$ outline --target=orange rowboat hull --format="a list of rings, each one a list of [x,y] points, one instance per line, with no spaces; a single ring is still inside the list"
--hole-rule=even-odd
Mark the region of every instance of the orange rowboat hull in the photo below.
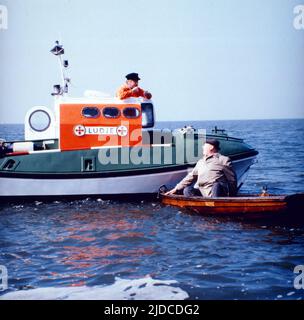
[[[227,197],[212,198],[192,197],[187,197],[180,195],[161,195],[162,203],[164,204],[176,206],[189,209],[197,213],[204,215],[233,216],[243,216],[255,218],[261,217],[266,218],[269,216],[278,215],[289,212],[297,212],[301,211],[304,213],[303,206],[304,208],[304,192],[303,194],[270,196],[263,197],[259,196],[249,196]]]

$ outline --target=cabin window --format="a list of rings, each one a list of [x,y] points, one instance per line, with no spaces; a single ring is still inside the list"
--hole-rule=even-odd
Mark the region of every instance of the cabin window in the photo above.
[[[46,111],[42,110],[39,109],[32,112],[29,118],[29,124],[31,128],[32,129],[37,132],[42,132],[48,129],[51,123],[51,119],[49,114]]]
[[[98,118],[100,115],[100,110],[96,107],[84,107],[82,111],[82,115],[87,118]]]
[[[128,107],[123,110],[123,115],[127,118],[138,118],[140,116],[140,112],[137,108],[133,107]]]
[[[153,104],[151,103],[143,103],[141,104],[142,114],[142,127],[145,128],[149,128],[154,127],[154,117]]]
[[[104,117],[109,118],[118,118],[120,115],[120,110],[118,108],[114,107],[106,107],[103,109],[103,113]]]

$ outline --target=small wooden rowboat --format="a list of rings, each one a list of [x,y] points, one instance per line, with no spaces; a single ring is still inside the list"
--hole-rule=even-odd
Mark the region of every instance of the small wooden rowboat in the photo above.
[[[229,216],[234,216],[250,218],[266,218],[276,216],[289,215],[295,217],[304,219],[304,193],[288,195],[270,195],[266,196],[252,195],[241,195],[234,197],[202,198],[204,197],[186,197],[182,195],[166,195],[162,192],[160,196],[163,204],[171,205],[189,209],[199,214],[206,215]]]

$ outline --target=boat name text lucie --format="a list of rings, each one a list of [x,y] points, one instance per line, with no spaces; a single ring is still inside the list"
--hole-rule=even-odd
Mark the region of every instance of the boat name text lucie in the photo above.
[[[88,126],[86,127],[82,125],[76,125],[74,128],[74,133],[76,136],[93,135],[112,135],[125,136],[128,134],[128,130],[126,126],[121,125],[121,126],[116,127],[104,126],[106,127],[100,126]]]

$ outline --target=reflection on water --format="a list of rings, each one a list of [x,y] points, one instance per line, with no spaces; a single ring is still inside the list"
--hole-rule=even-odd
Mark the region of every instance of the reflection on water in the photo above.
[[[222,298],[251,299],[277,299],[277,295],[283,298],[301,298],[303,294],[298,291],[291,295],[287,296],[293,289],[293,266],[303,263],[304,228],[300,226],[290,227],[241,222],[228,219],[223,220],[188,214],[176,208],[150,202],[132,203],[112,201],[100,206],[96,199],[70,202],[33,204],[26,205],[20,210],[19,206],[2,208],[0,212],[1,232],[1,258],[0,263],[6,265],[10,274],[10,287],[18,289],[51,286],[91,286],[112,284],[116,277],[139,279],[149,275],[156,279],[176,280],[181,288],[187,292],[192,299]]]

